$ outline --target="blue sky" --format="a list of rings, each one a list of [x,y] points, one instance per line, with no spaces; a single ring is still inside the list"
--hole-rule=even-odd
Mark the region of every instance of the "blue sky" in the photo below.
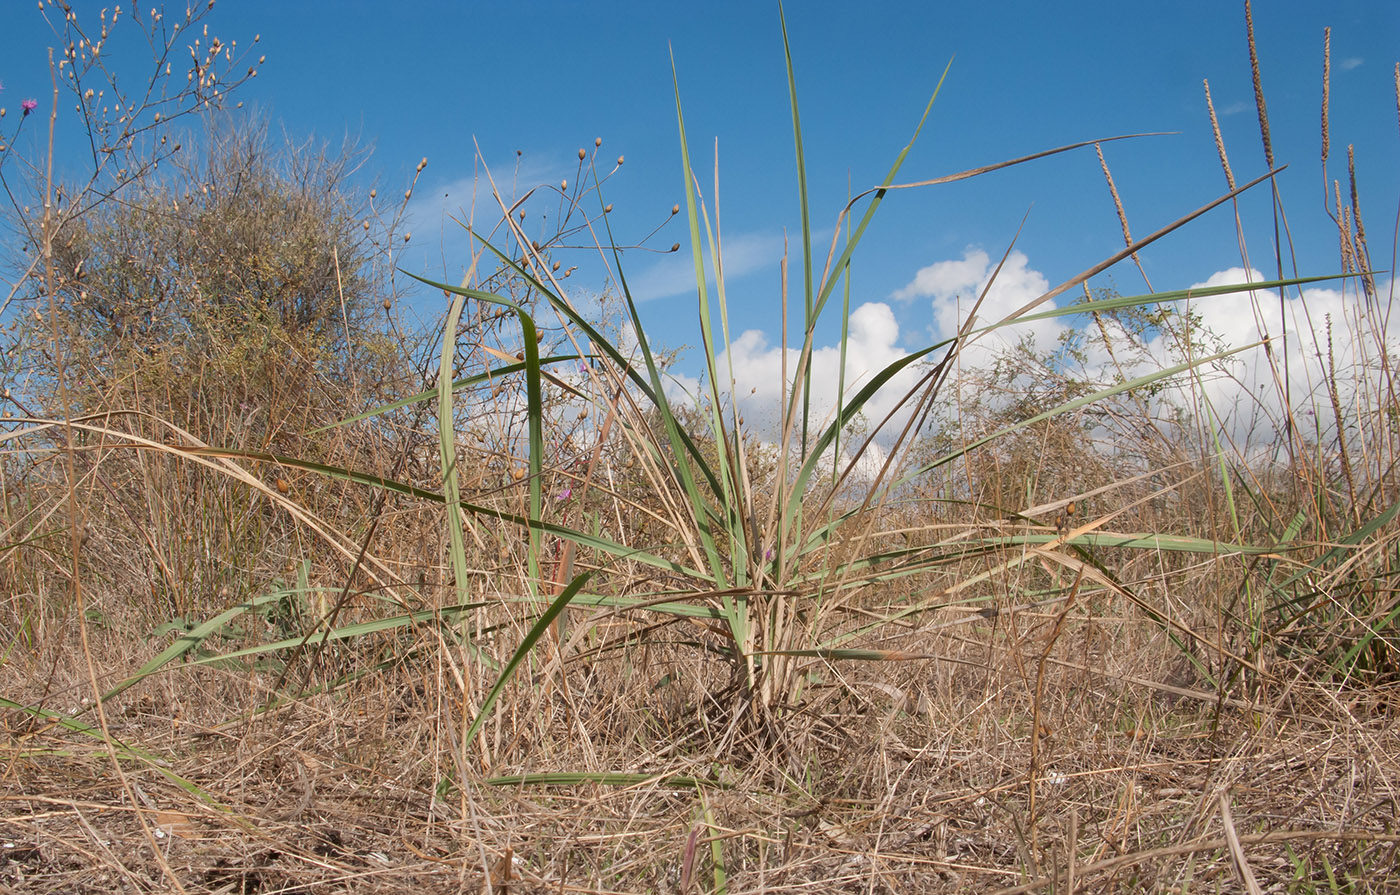
[[[401,190],[422,156],[429,160],[415,199],[413,269],[456,279],[467,244],[439,212],[466,202],[476,140],[499,181],[519,158],[528,181],[574,180],[578,149],[603,138],[599,160],[627,159],[605,189],[620,242],[641,238],[683,201],[669,51],[673,49],[695,165],[708,192],[716,139],[735,331],[761,329],[768,344],[778,342],[778,260],[785,231],[799,249],[795,163],[777,4],[764,3],[421,2],[396,9],[380,0],[331,3],[220,0],[209,20],[212,32],[268,57],[240,97],[295,135],[354,136],[375,148],[364,175],[387,191]],[[907,139],[950,58],[949,77],[899,180],[923,180],[1081,140],[1148,131],[1177,132],[1104,146],[1135,235],[1143,236],[1225,191],[1203,102],[1202,80],[1209,78],[1235,174],[1242,182],[1265,171],[1253,101],[1242,3],[1196,0],[1161,4],[1005,2],[995,4],[814,2],[790,2],[786,11],[801,104],[813,220],[823,251],[846,195],[877,183]],[[1119,224],[1092,148],[960,183],[890,195],[856,256],[852,306],[882,302],[891,317],[877,328],[891,351],[915,348],[946,329],[948,290],[975,291],[979,259],[1000,257],[1029,213],[1017,244],[1016,285],[1057,284],[1122,247]],[[1390,0],[1343,0],[1330,4],[1264,1],[1254,12],[1277,161],[1291,167],[1279,180],[1301,272],[1328,273],[1338,270],[1335,232],[1324,214],[1319,129],[1323,27],[1332,29],[1331,176],[1345,178],[1345,146],[1356,144],[1362,201],[1377,265],[1388,266],[1400,185],[1394,65],[1400,54],[1400,5]],[[629,253],[625,263],[652,339],[675,347],[696,342],[696,311],[683,215],[652,239],[658,249],[682,242],[678,256]],[[1229,206],[1143,252],[1143,264],[1156,289],[1180,288],[1242,264]],[[33,4],[15,2],[0,10],[0,105],[47,94],[44,49],[55,42]],[[1241,202],[1253,267],[1271,271],[1272,219],[1267,186]],[[1144,292],[1137,270],[1122,265],[1095,282]],[[588,266],[569,283],[584,292],[604,285]],[[73,2],[79,15],[95,16],[99,3]],[[439,305],[425,297],[420,310],[430,319]]]

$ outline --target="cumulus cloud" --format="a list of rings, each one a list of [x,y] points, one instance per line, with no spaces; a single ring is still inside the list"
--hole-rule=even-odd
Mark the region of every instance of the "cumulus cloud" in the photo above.
[[[733,365],[733,390],[748,427],[765,440],[776,443],[781,436],[784,363],[786,359],[787,392],[795,379],[800,358],[800,346],[771,346],[764,332],[752,329],[740,335],[718,359],[717,370],[725,377]],[[845,393],[848,398],[880,370],[908,354],[898,346],[900,327],[889,304],[873,302],[860,305],[851,313],[845,363]],[[834,417],[841,368],[840,345],[815,347],[812,356],[811,419],[827,422]],[[871,425],[878,423],[918,378],[917,365],[911,365],[894,378],[867,406],[864,414]]]
[[[1247,349],[1222,361],[1197,368],[1195,377],[1182,377],[1160,397],[1190,412],[1208,400],[1214,417],[1241,447],[1251,438],[1263,442],[1276,436],[1286,423],[1285,402],[1289,402],[1293,421],[1325,441],[1334,437],[1328,380],[1335,384],[1343,407],[1349,407],[1358,394],[1371,403],[1379,387],[1377,362],[1382,343],[1393,353],[1400,336],[1400,320],[1388,325],[1367,310],[1354,285],[1347,289],[1320,287],[1287,290],[1281,303],[1277,291],[1248,291],[1201,298],[1176,307],[1193,315],[1201,327],[1192,335],[1199,356],[1221,349],[1238,349],[1269,338],[1270,346]],[[1183,361],[1180,340],[1163,332],[1152,335],[1142,354],[1123,366],[1123,354],[1111,358],[1096,328],[1086,331],[1086,375],[1107,380],[1115,367],[1129,377]],[[1255,283],[1267,279],[1259,270],[1236,267],[1216,272],[1190,288]],[[1104,321],[1112,341],[1128,344],[1128,337],[1114,321]]]
[[[1205,387],[1218,412],[1234,414],[1236,429],[1261,412],[1273,420],[1282,419],[1282,391],[1290,396],[1294,410],[1312,414],[1318,406],[1331,405],[1326,383],[1336,370],[1335,383],[1345,405],[1358,391],[1374,388],[1376,356],[1382,343],[1394,344],[1400,332],[1400,321],[1387,327],[1366,311],[1358,295],[1335,288],[1288,289],[1281,303],[1277,292],[1250,292],[1205,299],[1191,306],[1206,327],[1233,348],[1268,337],[1274,340],[1270,352],[1253,350],[1226,367],[1229,376],[1214,377]],[[1236,267],[1216,273],[1194,287],[1260,282],[1266,278],[1257,270]]]
[[[1047,292],[1051,286],[1043,274],[1029,266],[1029,259],[1021,251],[1012,251],[999,271],[995,270],[998,262],[981,249],[968,248],[960,259],[937,262],[919,270],[912,281],[894,293],[894,299],[905,302],[921,298],[931,299],[932,323],[929,332],[936,341],[954,337],[984,291],[986,295],[978,312],[978,326],[999,321]],[[964,366],[981,366],[1028,334],[1041,348],[1050,348],[1065,329],[1065,323],[1052,319],[1016,325],[981,336],[965,348],[960,359]],[[1044,311],[1056,306],[1048,301],[1035,310]]]

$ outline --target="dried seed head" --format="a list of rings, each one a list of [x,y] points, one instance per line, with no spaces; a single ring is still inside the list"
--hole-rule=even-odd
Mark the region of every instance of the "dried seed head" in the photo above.
[[[674,215],[678,214],[680,208],[679,204],[674,204],[671,210],[671,214]]]
[[[588,408],[583,408],[578,412],[577,417],[578,420],[582,420],[587,418],[588,414]]]
[[[526,213],[524,209],[522,209],[518,212],[518,216],[521,221],[523,221]]]
[[[417,171],[420,172],[425,168],[428,162],[427,158],[423,157],[417,166]]]
[[[377,197],[377,189],[371,189],[370,194],[370,198],[373,199]]]
[[[619,166],[623,165],[625,160],[624,156],[620,155],[617,160],[616,164]]]
[[[386,312],[392,310],[392,302],[391,298],[386,297],[381,304]]]
[[[568,180],[564,178],[561,182],[561,191],[567,191],[568,187]]]
[[[599,138],[595,138],[595,148],[601,146],[602,141],[601,137],[597,137]]]
[[[367,219],[363,221],[363,229],[367,232],[370,228],[370,223]]]
[[[276,481],[276,487],[279,493],[284,495],[288,494],[290,490],[290,486],[287,480],[279,477]]]
[[[403,237],[403,240],[406,244],[411,238],[411,232],[406,232]]]
[[[604,211],[605,214],[611,213],[613,209],[613,205],[610,203],[605,206]]]
[[[512,471],[511,475],[513,480],[518,481],[522,480],[525,475],[525,470],[521,467],[515,467]]]
[[[552,271],[556,272],[560,269],[561,265],[560,261],[554,261],[552,265]]]
[[[404,191],[404,200],[406,201],[410,199],[412,194],[412,190],[411,189]]]
[[[581,148],[578,151],[578,157],[580,161],[584,160],[586,157],[586,153],[585,149]]]
[[[680,247],[680,243],[676,242],[678,243],[674,243],[670,250],[673,253],[679,251]]]

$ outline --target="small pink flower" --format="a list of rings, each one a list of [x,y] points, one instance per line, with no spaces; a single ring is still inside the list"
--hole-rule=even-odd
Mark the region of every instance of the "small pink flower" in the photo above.
[[[33,99],[26,99],[21,101],[22,115],[27,116],[37,108],[37,101]]]
[[[572,496],[572,489],[567,488],[556,495],[556,500],[561,501],[567,500]]]

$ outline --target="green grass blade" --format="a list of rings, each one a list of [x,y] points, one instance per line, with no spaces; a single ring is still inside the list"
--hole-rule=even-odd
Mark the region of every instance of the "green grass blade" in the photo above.
[[[445,324],[439,365],[438,388],[438,407],[439,451],[445,501],[445,521],[449,538],[449,552],[454,578],[454,587],[458,602],[465,602],[469,575],[463,526],[459,507],[461,500],[455,445],[455,417],[452,409],[454,392],[452,388],[458,324],[465,304],[464,296],[455,295],[450,306]]]
[[[800,209],[800,226],[802,242],[804,309],[804,331],[810,339],[818,315],[814,306],[813,262],[809,201],[802,134],[794,68],[785,18],[781,3],[779,8],[794,135]],[[803,402],[801,444],[801,457],[806,456],[810,410],[811,351],[804,351],[801,369],[797,371],[798,380],[802,383],[801,393]]]
[[[176,638],[175,642],[155,656],[130,676],[111,688],[101,696],[101,701],[106,702],[178,658],[201,645],[206,639],[238,617],[265,604],[279,601],[296,592],[292,590],[281,590],[257,596],[243,603],[233,606]]]
[[[310,430],[306,434],[313,435],[368,419],[419,403],[438,399],[440,391],[437,387],[395,401],[333,423]],[[452,383],[452,391],[456,392],[484,382],[489,382],[521,372],[527,369],[524,361],[499,367],[489,369],[482,373],[462,378]],[[580,360],[580,355],[559,355],[541,359],[541,367],[556,364]]]
[[[462,742],[472,741],[513,674],[529,653],[533,646],[549,629],[554,620],[566,609],[569,603],[587,581],[589,574],[585,573],[574,578],[554,600],[532,626],[492,687]]]

